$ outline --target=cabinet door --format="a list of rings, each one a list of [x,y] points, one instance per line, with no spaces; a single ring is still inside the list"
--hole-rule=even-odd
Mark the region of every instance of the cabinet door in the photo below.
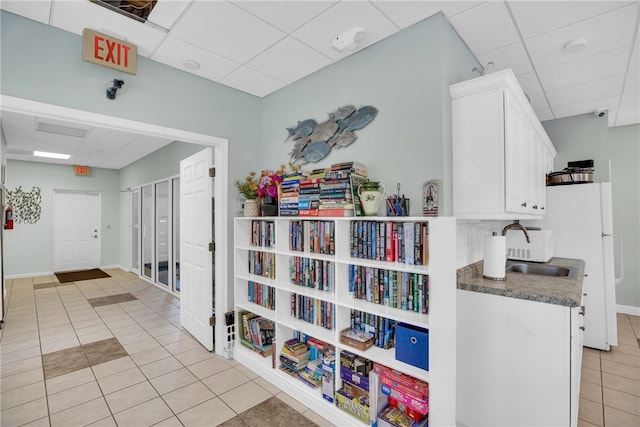
[[[530,210],[527,193],[530,179],[530,159],[529,154],[531,134],[531,128],[527,124],[525,115],[507,91],[504,95],[505,109],[505,210],[509,212],[526,212]]]
[[[579,307],[572,308],[570,317],[571,321],[571,390],[570,388],[571,403],[570,407],[571,413],[571,426],[577,426],[578,409],[581,374],[581,366],[583,349],[584,321],[584,304]]]

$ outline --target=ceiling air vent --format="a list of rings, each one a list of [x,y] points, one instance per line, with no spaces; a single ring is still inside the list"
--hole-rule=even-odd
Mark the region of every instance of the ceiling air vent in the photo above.
[[[135,20],[144,23],[148,17],[158,0],[89,0],[96,4]]]

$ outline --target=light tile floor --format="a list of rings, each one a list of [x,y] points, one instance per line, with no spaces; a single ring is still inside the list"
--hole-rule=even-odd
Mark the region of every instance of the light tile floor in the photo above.
[[[611,427],[640,427],[640,317],[623,314],[617,314],[618,328],[618,345],[606,352],[584,347],[581,379],[578,427],[602,426]]]
[[[8,308],[3,328],[0,332],[0,426],[152,426],[212,426],[226,421],[274,395],[319,425],[330,426],[329,422],[241,365],[208,352],[179,326],[179,300],[129,273],[116,269],[107,271],[113,277],[67,285],[58,283],[55,275],[7,280]],[[619,345],[608,352],[584,348],[580,397],[579,426],[640,427],[640,317],[618,314],[618,331]],[[63,350],[79,355],[79,360],[64,359],[67,365],[77,363],[70,372],[46,369],[43,360],[56,360],[55,353],[66,355]],[[113,338],[117,339],[128,355],[101,363],[91,355],[96,347],[104,357],[103,349],[119,354],[113,347]],[[136,298],[123,297],[127,292]]]
[[[224,422],[274,395],[320,426],[331,426],[329,422],[233,360],[227,360],[207,351],[180,327],[179,299],[122,270],[114,269],[106,271],[113,277],[61,285],[54,275],[7,280],[8,307],[3,328],[0,332],[0,426],[136,426],[213,426]]]

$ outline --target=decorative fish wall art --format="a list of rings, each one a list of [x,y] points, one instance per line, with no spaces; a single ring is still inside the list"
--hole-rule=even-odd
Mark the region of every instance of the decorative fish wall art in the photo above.
[[[314,119],[300,120],[295,128],[286,128],[289,137],[283,142],[294,141],[294,148],[289,154],[293,164],[315,163],[326,157],[333,148],[345,147],[353,143],[357,138],[355,131],[363,128],[373,120],[378,113],[377,108],[370,106],[365,106],[357,109],[352,105],[346,105],[329,114],[329,120],[318,124]]]

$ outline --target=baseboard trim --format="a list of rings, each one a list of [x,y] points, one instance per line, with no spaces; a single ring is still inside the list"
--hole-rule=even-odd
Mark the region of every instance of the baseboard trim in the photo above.
[[[27,273],[23,273],[7,275],[5,277],[6,280],[11,279],[16,279],[30,277],[40,276],[49,275],[53,275],[54,273],[53,271],[49,271],[47,272],[43,272]]]
[[[620,313],[631,315],[640,316],[640,307],[622,305],[618,304],[616,308],[617,312]]]

